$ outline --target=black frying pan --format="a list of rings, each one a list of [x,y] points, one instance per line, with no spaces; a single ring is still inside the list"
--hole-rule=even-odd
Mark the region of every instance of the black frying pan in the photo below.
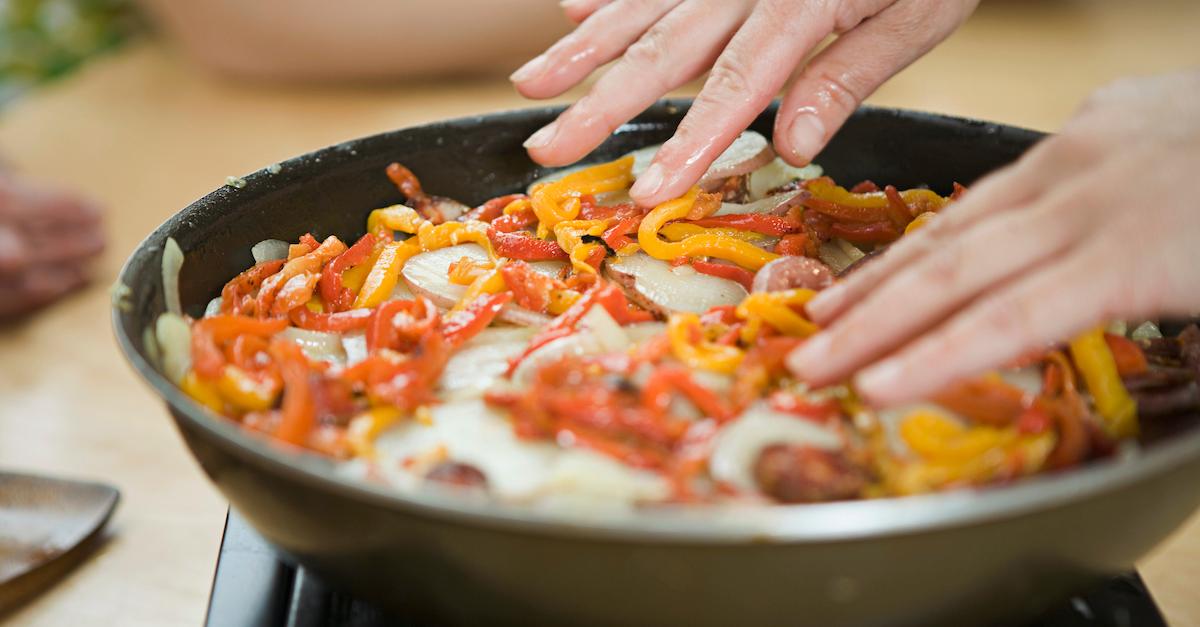
[[[175,237],[188,257],[181,275],[182,303],[195,316],[233,275],[251,264],[250,246],[267,237],[293,240],[306,231],[350,240],[362,232],[368,210],[401,200],[383,172],[391,160],[406,163],[431,192],[473,203],[521,188],[541,174],[519,145],[526,136],[552,119],[559,109],[544,108],[461,119],[367,137],[286,161],[278,173],[251,173],[243,190],[225,186],[189,206],[152,233],[134,252],[119,279],[133,290],[127,305],[113,310],[117,341],[135,368],[167,402],[181,432],[207,474],[259,532],[283,552],[338,587],[389,608],[444,624],[578,624],[777,625],[982,624],[1031,615],[1104,575],[1124,571],[1185,520],[1200,500],[1200,431],[1193,428],[1131,456],[1007,487],[915,497],[715,513],[698,510],[654,512],[635,518],[590,518],[535,512],[432,491],[405,495],[342,478],[327,460],[283,449],[201,409],[147,362],[141,332],[164,309],[159,258],[167,236]],[[1040,137],[1038,133],[989,123],[894,110],[865,108],[854,115],[817,160],[839,181],[852,182],[867,178],[903,187],[926,184],[946,193],[953,181],[967,183],[1015,158]],[[592,158],[604,160],[669,137],[689,103],[667,100],[621,128]],[[760,116],[752,128],[770,134],[774,109]]]

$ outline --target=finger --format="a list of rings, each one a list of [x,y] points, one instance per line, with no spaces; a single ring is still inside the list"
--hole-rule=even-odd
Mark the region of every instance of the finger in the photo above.
[[[840,36],[807,64],[785,96],[775,123],[775,144],[780,157],[795,165],[806,165],[821,150],[832,135],[871,93],[892,76],[926,53],[962,24],[972,7],[961,3],[942,3],[932,12],[926,0],[900,0]]]
[[[873,405],[886,407],[926,398],[956,381],[1008,362],[1029,351],[1070,337],[1118,312],[1113,307],[1112,295],[1121,292],[1117,272],[1096,273],[1095,268],[1105,265],[1106,254],[1093,246],[1078,251],[1045,270],[1021,279],[981,300],[897,354],[863,371],[855,381],[860,394]]]
[[[1090,168],[1096,157],[1074,150],[1070,141],[1063,142],[1058,137],[1041,142],[1014,163],[989,175],[974,185],[963,198],[942,210],[938,217],[924,228],[903,237],[884,252],[881,258],[865,265],[847,278],[820,292],[806,307],[807,313],[819,324],[826,325],[860,302],[883,281],[920,258],[942,248],[961,233],[989,215],[1016,207],[1030,204],[1053,187],[1077,173]]]
[[[603,142],[618,127],[642,111],[664,94],[699,75],[711,64],[742,20],[744,10],[741,3],[724,0],[690,0],[679,6],[647,31],[610,70],[601,76],[586,95],[560,115],[558,119],[532,135],[525,145],[534,161],[548,166],[565,165],[577,161]]]
[[[759,3],[719,57],[702,89],[682,121],[673,138],[663,145],[651,164],[630,190],[630,195],[642,206],[652,206],[681,195],[701,177],[711,163],[766,106],[783,85],[789,73],[811,49],[833,30],[833,19],[827,14],[824,3],[775,1],[767,0]]]
[[[27,274],[18,281],[0,283],[0,318],[10,317],[26,313],[43,306],[86,284],[88,279],[87,270],[74,264],[58,264],[31,268]]]
[[[991,215],[939,249],[918,259],[877,286],[864,301],[789,356],[788,365],[801,379],[815,386],[838,382],[930,327],[990,287],[1041,264],[1071,247],[1089,227],[1078,222],[1088,214],[1070,210],[1094,200],[1095,178],[1088,177],[1058,189],[1032,207]]]
[[[616,0],[601,7],[575,30],[561,39],[545,52],[527,63],[510,76],[519,92],[528,98],[547,98],[557,96],[581,81],[597,68],[619,56],[632,44],[682,0]]]
[[[6,224],[0,224],[0,276],[21,272],[27,263],[28,251],[21,234],[11,226]]]
[[[560,5],[568,19],[577,24],[582,22],[599,9],[604,6],[610,4],[612,0],[563,0]]]
[[[30,263],[37,264],[71,262],[69,261],[82,262],[100,253],[104,249],[105,239],[102,232],[95,228],[77,228],[62,230],[53,234],[29,236],[27,246]]]

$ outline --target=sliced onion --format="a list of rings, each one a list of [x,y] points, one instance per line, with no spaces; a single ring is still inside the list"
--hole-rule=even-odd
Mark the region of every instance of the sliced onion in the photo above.
[[[818,258],[832,269],[835,274],[840,275],[849,267],[866,255],[851,244],[839,238],[835,238],[821,244],[818,251]]]
[[[441,215],[444,221],[448,222],[456,220],[472,208],[454,199],[437,196],[432,197],[434,207]]]
[[[762,214],[783,215],[789,209],[799,204],[803,198],[801,189],[796,191],[785,192],[744,204],[734,203],[724,203],[714,212],[713,216],[719,216],[737,214]]]
[[[553,496],[553,506],[574,509],[578,507],[590,508],[603,502],[607,504],[618,503],[662,501],[671,495],[671,486],[662,474],[639,469],[626,465],[611,457],[583,448],[568,448],[562,450],[546,473],[545,495]]]
[[[454,284],[448,279],[449,265],[465,257],[478,262],[489,260],[486,251],[476,244],[470,243],[425,252],[414,256],[406,262],[401,272],[405,282],[413,293],[427,297],[436,305],[443,308],[453,307],[462,297],[466,290],[466,286]],[[509,304],[500,312],[499,319],[521,325],[540,325],[549,322],[549,316]],[[568,264],[558,261],[545,261],[530,263],[534,270],[549,276],[556,276]]]
[[[1040,394],[1043,386],[1043,381],[1042,370],[1038,365],[1013,370],[1009,369],[998,371],[999,376],[1007,383],[1019,389],[1026,394],[1033,396]]]
[[[528,442],[517,438],[507,418],[478,399],[440,404],[431,409],[431,424],[426,425],[416,421],[404,421],[380,435],[374,443],[379,459],[378,468],[397,483],[413,483],[414,477],[402,469],[404,459],[425,455],[442,447],[448,459],[476,467],[486,475],[489,493],[503,499],[525,500],[540,492],[545,482],[546,472],[557,452],[553,444]]]
[[[1164,336],[1158,326],[1152,321],[1146,321],[1137,326],[1130,335],[1131,339],[1137,341],[1149,339],[1160,338]]]
[[[342,334],[341,341],[343,351],[345,355],[345,364],[348,366],[358,363],[367,358],[368,354],[368,350],[364,331],[356,330]]]
[[[622,286],[632,299],[651,310],[661,313],[668,313],[677,311],[702,313],[715,305],[737,305],[747,294],[746,290],[737,282],[700,273],[688,266],[673,267],[668,263],[640,252],[612,261],[607,267],[608,274]]]
[[[778,188],[798,179],[805,180],[821,176],[823,172],[822,168],[815,164],[810,164],[801,168],[797,168],[788,164],[780,158],[776,158],[750,174],[748,185],[749,198],[753,201],[764,198],[772,190]]]
[[[289,327],[277,334],[298,344],[309,359],[341,364],[347,362],[347,356],[342,344],[341,334],[309,330],[296,327]]]
[[[621,327],[603,307],[592,307],[576,324],[576,332],[548,343],[534,351],[523,359],[512,375],[512,380],[520,384],[528,383],[534,374],[541,366],[566,356],[602,355],[624,351],[632,345],[629,338]]]
[[[178,316],[183,315],[178,284],[179,276],[184,260],[184,256],[180,247],[174,237],[168,237],[164,246],[162,258],[162,281],[164,300],[167,311]]]
[[[753,468],[761,451],[766,447],[778,443],[804,445],[830,450],[840,449],[843,444],[842,438],[835,432],[812,421],[774,411],[763,403],[758,403],[747,410],[737,419],[723,426],[715,437],[709,465],[713,478],[730,484],[745,491],[757,491]]]
[[[220,314],[222,305],[223,304],[222,297],[218,296],[209,301],[202,316],[205,317],[210,317]]]
[[[524,351],[535,329],[522,327],[496,327],[486,329],[455,352],[446,365],[439,382],[441,396],[446,399],[479,398],[486,390],[501,381],[508,368],[510,359],[519,355]]]
[[[645,322],[627,325],[622,328],[632,345],[639,345],[662,334],[666,331],[667,325],[661,322]]]
[[[177,384],[181,383],[191,366],[191,328],[182,316],[169,312],[165,312],[158,317],[155,324],[155,335],[161,358],[161,366],[163,374],[170,380]]]
[[[286,259],[288,255],[290,244],[284,241],[276,239],[269,239],[258,242],[251,249],[252,255],[256,264],[271,260]]]

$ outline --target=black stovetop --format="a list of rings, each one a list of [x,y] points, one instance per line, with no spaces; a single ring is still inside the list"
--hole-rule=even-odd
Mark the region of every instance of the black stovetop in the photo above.
[[[232,509],[227,519],[206,621],[208,627],[414,627],[418,624],[401,616],[390,616],[370,604],[330,589],[305,570],[280,561],[268,544]],[[1074,597],[1037,621],[1021,627],[1166,627],[1166,623],[1141,579],[1135,572],[1109,580],[1086,594]]]

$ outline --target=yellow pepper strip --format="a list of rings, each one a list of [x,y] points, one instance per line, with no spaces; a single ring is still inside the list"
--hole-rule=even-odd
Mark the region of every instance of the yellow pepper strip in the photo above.
[[[502,211],[503,215],[510,215],[523,212],[531,206],[531,202],[529,198],[519,198],[506,205]]]
[[[466,256],[464,256],[451,265],[448,275],[450,282],[457,285],[469,285],[489,271],[496,268],[496,264],[488,261],[476,261]]]
[[[356,294],[360,292],[369,272],[374,266],[383,252],[386,242],[378,242],[370,257],[363,263],[352,267],[346,270],[342,274],[342,280],[343,286]]]
[[[323,313],[325,310],[325,303],[319,294],[314,294],[304,305],[311,311],[315,313]]]
[[[384,302],[390,296],[396,285],[402,265],[411,257],[422,250],[414,240],[410,239],[402,242],[390,242],[384,246],[378,258],[371,268],[353,304],[352,308],[372,308]]]
[[[399,421],[402,417],[400,410],[392,406],[381,406],[367,410],[352,419],[347,430],[346,440],[355,455],[369,459],[374,458],[375,454],[374,441],[383,430]]]
[[[547,311],[553,315],[558,315],[564,312],[583,296],[577,291],[565,289],[552,289],[550,295],[550,300],[547,307]]]
[[[437,225],[426,222],[419,227],[416,238],[420,245],[421,250],[428,251],[466,243],[475,243],[484,248],[492,260],[497,259],[490,240],[487,235],[488,223],[473,221],[467,222],[448,222]]]
[[[458,311],[464,309],[479,297],[485,294],[496,294],[508,288],[500,269],[503,263],[494,268],[478,276],[467,288],[463,295],[450,311]]]
[[[674,222],[663,226],[659,232],[668,241],[675,242],[680,241],[692,236],[706,234],[716,234],[750,242],[760,241],[767,236],[756,232],[723,227],[707,228],[688,223]]]
[[[887,207],[889,200],[884,192],[854,193],[827,180],[816,179],[807,183],[806,188],[815,198],[846,205],[873,208]],[[908,206],[917,208],[928,212],[937,211],[948,203],[947,199],[928,189],[915,188],[901,191],[898,193]]]
[[[594,243],[585,244],[581,239],[587,235],[600,237],[610,225],[610,220],[568,220],[556,224],[553,228],[553,232],[560,247],[567,252],[576,273],[593,273],[597,271],[585,261],[588,257],[599,245]]]
[[[1105,340],[1103,327],[1097,327],[1071,340],[1069,347],[1073,362],[1082,376],[1093,399],[1106,431],[1115,438],[1126,438],[1136,436],[1138,432],[1137,408],[1135,400],[1130,396],[1119,375],[1114,358]]]
[[[558,223],[575,219],[578,215],[580,208],[579,196],[585,194],[596,194],[626,189],[633,181],[632,171],[633,157],[628,156],[620,159],[581,170],[567,175],[561,179],[535,187],[532,191],[531,206],[539,221],[537,235],[544,239]]]
[[[638,242],[645,252],[655,258],[667,261],[682,257],[694,257],[707,256],[728,260],[748,269],[756,270],[779,256],[748,243],[726,235],[707,232],[691,236],[679,242],[668,242],[658,238],[658,232],[667,222],[685,217],[698,197],[699,189],[694,187],[682,197],[658,205],[641,222],[638,232]]]
[[[749,323],[744,331],[751,332],[756,336],[762,322],[767,323],[783,334],[796,337],[807,337],[817,332],[820,328],[796,312],[792,307],[804,305],[815,295],[816,291],[800,288],[774,292],[757,292],[749,295],[736,307],[735,314]],[[747,339],[744,334],[743,339],[750,341],[753,337]]]
[[[951,418],[930,410],[917,410],[905,417],[900,425],[900,435],[915,453],[927,459],[952,462],[964,462],[1010,443],[1017,436],[1014,431],[981,425],[967,428]]]
[[[223,412],[224,408],[224,403],[216,387],[215,383],[199,377],[194,370],[189,370],[180,383],[182,390],[202,405],[218,413]]]
[[[927,225],[937,214],[932,212],[927,211],[920,214],[907,225],[904,232],[907,235]]]
[[[710,341],[704,337],[699,317],[691,313],[675,313],[670,316],[668,324],[668,336],[674,355],[690,367],[704,369],[727,374],[732,374],[745,357],[743,351],[734,346],[718,344]]]
[[[243,411],[263,411],[272,408],[280,392],[280,387],[269,380],[260,381],[253,378],[240,368],[233,365],[226,365],[221,376],[215,383],[220,396],[232,406]]]
[[[367,225],[368,232],[377,233],[381,230],[399,231],[411,234],[415,234],[426,221],[415,209],[404,205],[398,204],[372,211],[368,216]]]

